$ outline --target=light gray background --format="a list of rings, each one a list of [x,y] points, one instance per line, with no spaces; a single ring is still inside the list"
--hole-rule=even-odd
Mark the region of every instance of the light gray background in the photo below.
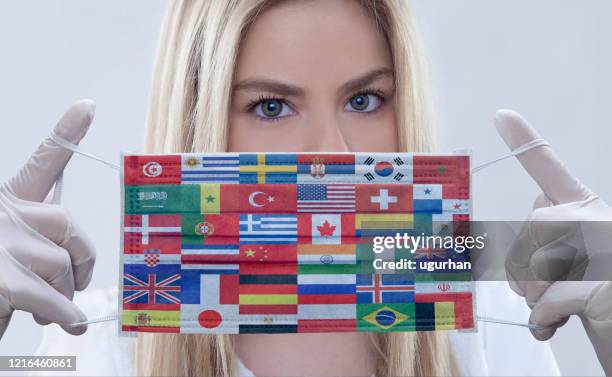
[[[610,146],[612,137],[608,110],[612,101],[612,46],[610,42],[612,3],[605,0],[572,1],[566,0],[459,1],[417,0],[413,3],[429,57],[440,123],[441,152],[467,146],[474,150],[477,164],[507,152],[491,123],[492,116],[497,108],[514,108],[524,114],[565,160],[567,164],[584,182],[608,201],[612,201],[612,185],[605,148]],[[4,181],[15,172],[48,133],[69,104],[83,96],[97,101],[96,120],[82,146],[92,153],[117,163],[120,150],[137,151],[141,145],[150,75],[164,4],[161,0],[103,1],[23,1],[0,1],[0,44],[2,51],[0,62],[0,180]],[[65,173],[64,203],[92,237],[99,253],[91,288],[107,287],[117,282],[119,190],[117,173],[95,162],[76,156]],[[516,161],[508,160],[478,173],[473,181],[476,219],[524,219],[538,190]],[[553,337],[552,345],[563,373],[569,375],[603,374],[578,320],[573,319]],[[32,354],[42,331],[27,314],[17,313],[0,344],[1,355]],[[512,358],[512,348],[521,346],[508,344],[508,357]]]

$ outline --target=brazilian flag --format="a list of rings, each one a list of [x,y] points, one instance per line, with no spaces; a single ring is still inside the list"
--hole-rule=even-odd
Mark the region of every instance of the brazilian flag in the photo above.
[[[364,332],[380,332],[403,331],[415,331],[415,308],[414,303],[386,303],[384,304],[357,304],[357,331]]]

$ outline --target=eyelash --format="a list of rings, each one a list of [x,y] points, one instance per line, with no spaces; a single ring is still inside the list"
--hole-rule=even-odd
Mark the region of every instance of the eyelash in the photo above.
[[[354,97],[362,95],[374,95],[378,97],[380,101],[380,105],[375,109],[369,112],[357,112],[357,113],[365,115],[370,115],[376,113],[385,103],[387,99],[386,94],[381,91],[377,89],[372,88],[370,89],[366,88],[359,91],[351,95],[345,102],[349,101]]]
[[[375,113],[385,104],[387,98],[383,92],[377,89],[370,88],[366,88],[351,94],[345,102],[346,104],[354,97],[362,95],[375,95],[380,99],[380,103],[379,107],[372,111],[368,112],[359,112],[357,113],[368,115]],[[292,105],[284,98],[279,96],[269,95],[260,95],[257,99],[250,101],[247,105],[247,112],[254,112],[255,108],[261,104],[266,101],[277,101],[281,102],[284,106],[288,106],[292,109]],[[262,117],[255,114],[256,117],[264,121],[278,121],[286,117]]]
[[[263,117],[258,115],[254,113],[257,106],[261,105],[264,101],[277,101],[282,102],[283,106],[287,106],[292,107],[287,100],[281,97],[272,95],[261,95],[256,99],[249,102],[246,107],[247,108],[247,112],[252,113],[256,117],[261,120],[266,121],[279,121],[285,117]]]
[[[368,94],[377,95],[381,100],[385,100],[385,94],[381,91],[377,89],[368,89],[366,88],[355,93],[350,96],[349,99],[359,95],[370,95]]]

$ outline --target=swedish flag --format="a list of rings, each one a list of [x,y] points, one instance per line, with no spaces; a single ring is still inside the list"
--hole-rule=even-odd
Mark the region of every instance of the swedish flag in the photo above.
[[[297,183],[297,158],[295,154],[240,154],[240,165],[239,169],[240,183],[249,184],[262,184],[266,183],[275,184],[286,184]]]

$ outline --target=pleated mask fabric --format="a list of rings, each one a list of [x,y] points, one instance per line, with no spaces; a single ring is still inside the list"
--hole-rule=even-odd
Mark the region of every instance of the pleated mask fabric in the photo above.
[[[152,332],[181,333],[268,333],[425,331],[474,328],[474,301],[468,253],[445,247],[386,248],[382,253],[373,249],[373,240],[384,236],[409,235],[468,234],[471,211],[470,154],[362,153],[218,153],[214,154],[170,154],[160,155],[126,154],[122,156],[122,222],[120,318],[122,333]],[[434,271],[418,267],[411,269],[377,269],[383,260],[401,265],[400,261],[429,262],[453,261],[466,268],[438,268]]]

